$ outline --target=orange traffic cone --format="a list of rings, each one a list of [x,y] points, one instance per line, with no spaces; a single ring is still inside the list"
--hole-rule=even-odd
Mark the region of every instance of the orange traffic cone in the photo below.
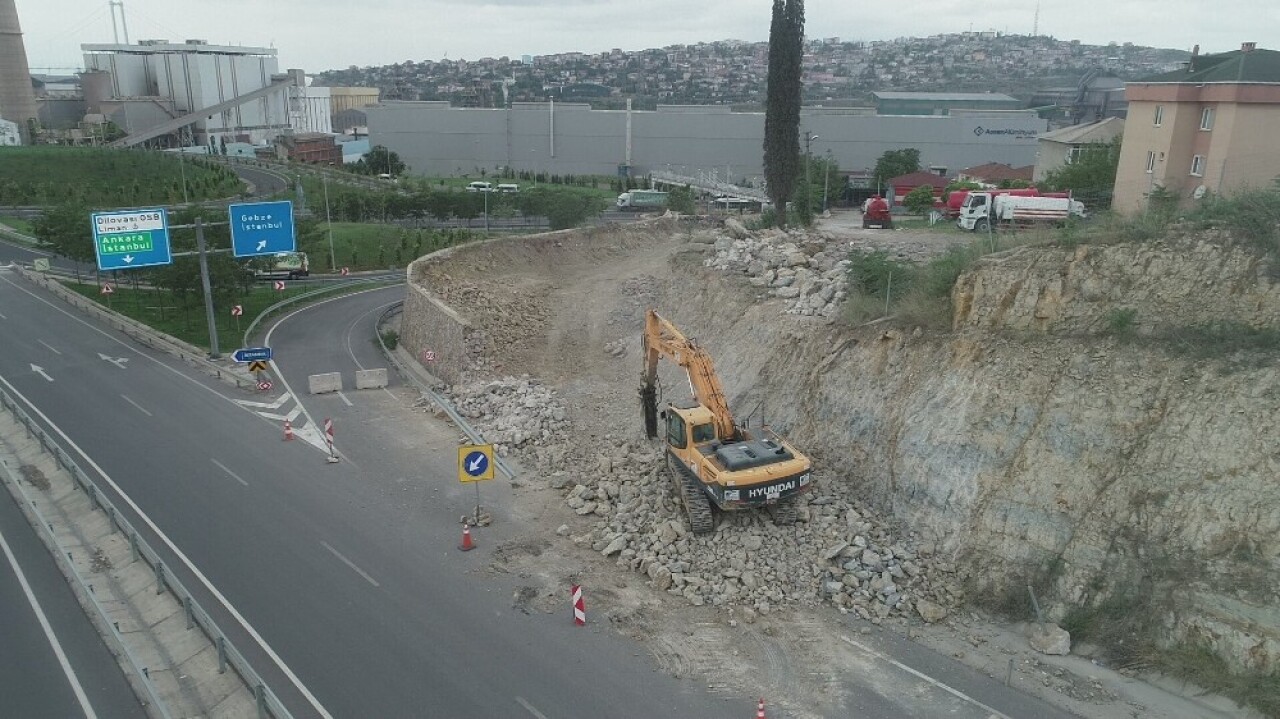
[[[291,422],[287,418],[284,422],[284,441],[294,440],[294,433],[292,429]]]
[[[470,551],[475,548],[469,529],[469,524],[464,523],[463,528],[463,532],[461,544],[457,547],[460,551]]]
[[[758,707],[756,717],[758,719],[766,719],[766,717],[763,698],[759,698]]]

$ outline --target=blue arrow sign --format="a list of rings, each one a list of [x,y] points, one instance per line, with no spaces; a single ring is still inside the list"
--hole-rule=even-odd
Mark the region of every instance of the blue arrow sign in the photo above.
[[[268,347],[256,347],[254,348],[242,348],[235,350],[232,356],[234,362],[243,363],[260,360],[264,361],[272,359],[272,350]]]
[[[161,208],[153,209],[100,212],[91,215],[95,251],[99,270],[114,270],[172,264],[166,211]]]
[[[234,257],[247,257],[296,251],[296,244],[291,200],[274,202],[232,204],[228,206],[230,232]]]
[[[476,450],[469,453],[465,456],[463,463],[463,471],[473,477],[480,477],[487,473],[489,462],[488,456],[485,452]]]

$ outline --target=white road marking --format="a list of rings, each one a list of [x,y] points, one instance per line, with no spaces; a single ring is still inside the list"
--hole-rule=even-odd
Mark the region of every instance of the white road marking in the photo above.
[[[356,356],[351,342],[352,336],[352,332],[356,325],[366,317],[376,312],[380,313],[389,307],[395,304],[395,302],[391,302],[386,304],[376,307],[356,318],[347,329],[345,333],[345,342],[348,353],[354,363],[359,370],[366,369]],[[399,400],[387,387],[382,387],[381,390],[394,400]]]
[[[57,355],[63,354],[58,350],[42,340],[37,340],[38,342]]]
[[[246,400],[235,400],[237,404],[246,407],[256,407],[266,409],[278,409],[293,397],[289,393],[285,393],[272,402],[261,402]]]
[[[146,525],[187,568],[206,589],[245,630],[267,656],[271,659],[323,719],[333,719],[316,698],[253,627],[193,563],[115,481],[101,467],[46,415],[20,392],[4,377],[0,375],[0,383],[6,386],[10,394],[18,398],[70,447],[84,459],[85,463],[100,475],[103,479]],[[176,375],[191,379],[173,369]],[[158,364],[168,367],[157,360]]]
[[[7,316],[2,313],[0,313],[0,319],[2,319],[7,320]]]
[[[125,395],[120,395],[123,399],[148,416],[154,416],[151,412],[142,407],[133,400]]]
[[[380,584],[351,561],[326,542],[322,540],[320,543],[332,554],[367,581],[375,587],[380,587]]]
[[[516,696],[514,700],[518,703],[537,719],[548,719],[545,715],[534,707],[526,700],[522,697]]]
[[[353,403],[347,398],[343,392],[339,391],[336,393],[348,407],[354,407]]]
[[[230,469],[216,459],[211,458],[211,462],[217,466],[233,478],[248,488],[249,483],[247,482]]]
[[[48,620],[33,592],[9,545],[2,534],[0,534],[0,546],[15,574],[29,603],[33,610],[46,637],[49,642],[68,681],[87,719],[96,719],[97,715],[91,705]]]
[[[990,713],[992,717],[1000,719],[1012,719],[1008,715],[1004,714],[956,689],[857,641],[842,635],[839,639],[922,680],[962,700]]]
[[[256,412],[261,416],[273,420],[281,422],[286,421],[293,423],[301,413],[303,411],[296,405],[287,415],[283,415],[266,412]]]

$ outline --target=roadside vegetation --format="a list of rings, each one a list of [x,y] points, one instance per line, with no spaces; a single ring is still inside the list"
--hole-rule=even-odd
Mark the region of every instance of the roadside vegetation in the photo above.
[[[223,165],[198,158],[180,158],[175,154],[95,147],[69,147],[41,145],[0,148],[0,206],[50,205],[69,202],[99,208],[127,207],[151,204],[176,204],[184,201],[183,174],[186,178],[186,194],[190,202],[238,197],[246,188],[232,171]]]

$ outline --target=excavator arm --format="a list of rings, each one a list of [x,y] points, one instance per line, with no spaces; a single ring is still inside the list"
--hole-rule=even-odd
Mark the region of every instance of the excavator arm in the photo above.
[[[651,309],[647,311],[642,344],[645,364],[640,392],[644,414],[646,434],[649,438],[657,437],[657,370],[660,359],[665,357],[685,369],[694,399],[713,413],[717,436],[724,440],[737,439],[738,432],[710,355],[693,340],[686,337],[670,322]]]

